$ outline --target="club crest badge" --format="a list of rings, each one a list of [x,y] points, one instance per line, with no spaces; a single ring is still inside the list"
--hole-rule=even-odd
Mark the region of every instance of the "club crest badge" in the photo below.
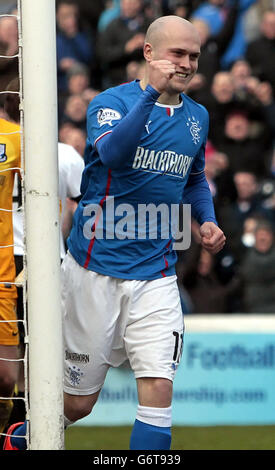
[[[7,160],[6,149],[6,144],[0,144],[0,163],[2,163],[6,161]]]
[[[196,144],[198,144],[200,140],[200,132],[202,128],[202,127],[199,126],[200,123],[199,122],[193,115],[192,118],[189,117],[186,123],[187,127],[189,127],[190,132],[192,137],[193,142]]]
[[[105,124],[109,124],[111,126],[113,125],[112,121],[121,119],[121,115],[118,111],[108,108],[102,108],[98,111],[97,115],[97,119],[100,126],[100,127]]]

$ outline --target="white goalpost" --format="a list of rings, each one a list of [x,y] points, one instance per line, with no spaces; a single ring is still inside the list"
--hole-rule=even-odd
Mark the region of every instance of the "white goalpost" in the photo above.
[[[64,446],[63,415],[63,376],[62,353],[62,326],[60,302],[60,256],[59,233],[58,159],[57,93],[55,0],[18,0],[19,34],[19,51],[21,94],[21,122],[23,126],[23,133],[25,216],[25,235],[28,308],[27,306],[28,339],[28,380],[29,390],[27,390],[29,403],[28,450],[62,450]]]

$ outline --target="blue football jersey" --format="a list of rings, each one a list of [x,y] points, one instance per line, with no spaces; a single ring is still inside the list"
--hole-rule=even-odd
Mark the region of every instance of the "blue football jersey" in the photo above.
[[[155,102],[140,139],[139,144],[121,167],[114,169],[109,168],[100,160],[96,145],[102,139],[107,137],[139,100],[143,92],[138,80],[106,90],[95,97],[89,106],[87,114],[87,127],[88,135],[85,153],[85,169],[82,176],[81,191],[82,197],[74,216],[73,226],[68,241],[68,247],[72,255],[81,266],[99,273],[122,279],[148,280],[175,274],[176,253],[173,249],[173,233],[169,224],[169,228],[164,235],[162,231],[163,220],[161,211],[154,212],[155,218],[152,228],[146,218],[140,216],[149,205],[156,208],[173,206],[182,202],[184,189],[190,173],[200,173],[204,171],[205,160],[204,154],[208,131],[209,119],[206,109],[184,94],[181,95],[181,102],[177,105],[165,105]]]

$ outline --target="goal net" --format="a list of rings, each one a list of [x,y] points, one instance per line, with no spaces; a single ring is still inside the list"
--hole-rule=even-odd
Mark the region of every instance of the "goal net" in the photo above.
[[[23,357],[18,359],[24,366],[25,398],[27,429],[27,444],[29,450],[60,450],[64,448],[63,411],[62,325],[60,302],[59,202],[58,189],[57,114],[56,31],[55,0],[17,0],[17,10],[15,15],[18,23],[18,53],[13,57],[18,57],[19,68],[20,100],[21,168],[10,168],[9,171],[18,171],[20,175],[22,204],[12,210],[22,213],[23,227],[23,271],[19,279],[7,281],[23,289],[24,314],[22,320],[24,331],[25,352]]]

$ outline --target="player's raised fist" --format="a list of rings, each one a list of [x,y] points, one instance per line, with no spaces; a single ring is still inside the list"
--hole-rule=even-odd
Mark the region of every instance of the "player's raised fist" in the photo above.
[[[166,89],[169,82],[174,75],[176,71],[176,66],[171,62],[167,60],[152,60],[149,64],[149,79],[148,81],[151,86],[156,89],[159,93],[163,93]]]

